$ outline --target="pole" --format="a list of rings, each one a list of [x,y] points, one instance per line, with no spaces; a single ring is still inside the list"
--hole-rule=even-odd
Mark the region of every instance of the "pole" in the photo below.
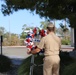
[[[9,44],[11,44],[11,36],[10,25],[10,14],[9,16]]]
[[[1,56],[2,54],[2,48],[3,36],[1,34]]]
[[[76,50],[76,29],[74,27],[74,50]]]

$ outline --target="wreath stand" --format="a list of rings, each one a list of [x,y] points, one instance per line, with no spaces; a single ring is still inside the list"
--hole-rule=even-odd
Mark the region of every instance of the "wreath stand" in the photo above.
[[[35,64],[35,57],[36,55],[39,56],[43,55],[43,53],[40,54],[39,52],[38,54],[34,55],[31,56],[31,60],[30,67],[30,71],[29,75],[34,75],[34,67],[40,67],[44,65],[42,64],[38,64],[40,65]]]

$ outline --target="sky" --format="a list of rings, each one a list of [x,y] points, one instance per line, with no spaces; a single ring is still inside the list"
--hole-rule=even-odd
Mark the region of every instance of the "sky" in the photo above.
[[[35,27],[39,26],[41,21],[45,21],[45,18],[40,18],[40,16],[36,14],[32,15],[34,14],[30,13],[31,12],[26,10],[22,10],[12,13],[14,14],[10,14],[10,16],[6,15],[8,16],[4,16],[1,11],[1,2],[0,5],[0,27],[4,27],[5,28],[7,32],[19,34],[21,34],[22,30],[22,26],[25,24],[29,26],[34,26]],[[56,21],[56,27],[60,27],[59,26],[60,21]]]

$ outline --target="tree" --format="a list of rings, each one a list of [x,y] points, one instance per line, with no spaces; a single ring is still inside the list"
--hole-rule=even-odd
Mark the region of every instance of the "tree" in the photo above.
[[[22,27],[23,33],[25,30],[27,25],[25,23]]]
[[[48,22],[49,21],[42,21],[39,23],[41,23],[40,27],[44,29],[46,29]]]
[[[3,46],[8,46],[10,42],[8,41],[10,41],[9,36],[9,32],[6,32],[3,36]]]
[[[67,33],[69,30],[66,24],[66,20],[65,18],[65,22],[64,26],[61,22],[60,27],[62,29],[63,33],[65,39],[67,39]]]
[[[25,32],[22,32],[20,36],[21,39],[25,39],[26,35]]]
[[[17,34],[11,33],[10,39],[9,36],[9,32],[6,32],[3,37],[3,45],[6,46],[15,46],[20,45],[20,40]]]
[[[8,39],[9,41],[9,32],[6,32],[3,37]]]
[[[4,27],[0,27],[0,35],[4,35],[5,31],[5,28]]]
[[[42,17],[44,17],[50,19],[55,19],[53,18],[57,19],[61,19],[68,18],[70,23],[71,28],[72,27],[76,27],[75,24],[76,16],[75,18],[76,14],[76,0],[0,0],[4,2],[4,4],[2,4],[2,11],[4,15],[8,15],[6,14],[10,15],[9,14],[14,12],[15,11],[26,9],[32,11],[30,12],[36,11],[36,14],[38,14]]]
[[[28,25],[24,24],[22,27],[22,32],[20,38],[25,39],[27,34],[25,31],[28,30],[29,32],[31,28],[32,29],[35,27],[28,27]]]
[[[20,38],[25,39],[26,36],[25,31],[27,29],[27,25],[25,23],[22,27],[22,32],[20,36]]]
[[[11,38],[10,42],[11,40],[10,45],[13,46],[19,45],[19,39],[17,34],[12,33],[11,36]]]

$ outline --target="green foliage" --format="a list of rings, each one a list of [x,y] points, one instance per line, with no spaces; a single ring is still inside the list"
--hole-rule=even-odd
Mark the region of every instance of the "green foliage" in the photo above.
[[[59,57],[60,55],[61,63],[65,63],[63,64],[68,65],[71,63],[75,61],[75,59],[70,56],[69,53],[70,52],[60,52]]]
[[[4,27],[0,27],[0,35],[4,35],[5,31],[5,28]]]
[[[24,31],[28,31],[27,30],[29,31],[31,31],[29,30],[34,28],[32,27],[28,27],[25,23],[22,27],[22,32],[20,36],[21,39],[25,39],[27,34],[28,33]]]
[[[24,32],[22,32],[20,36],[21,39],[25,39],[27,34]]]
[[[60,24],[60,26],[61,28],[64,33],[68,31],[69,30],[67,26],[66,28],[66,25]]]
[[[3,55],[0,55],[0,71],[1,73],[9,71],[11,67],[11,62],[10,58],[7,57]]]
[[[25,23],[22,27],[23,33],[25,30],[27,25]]]
[[[75,27],[76,27],[75,24],[76,16],[75,18],[76,14],[76,5],[75,7],[76,3],[76,0],[0,0],[3,1],[4,4],[2,4],[2,13],[5,15],[12,13],[15,11],[26,9],[31,11],[31,12],[35,11],[37,12],[35,13],[40,15],[40,17],[44,17],[48,19],[56,19],[54,18],[58,19],[62,19],[67,18],[69,19],[71,24],[70,25],[70,26]]]
[[[24,45],[24,40],[26,36],[26,33],[22,32],[21,36],[19,38],[19,35],[14,33],[5,32],[5,28],[4,27],[0,27],[0,37],[2,35],[3,36],[3,40],[2,45],[5,46],[17,46],[22,45],[20,46]],[[24,24],[23,28],[24,27],[23,31],[25,28],[26,26]],[[32,28],[31,26],[29,29]]]
[[[9,40],[10,44],[10,45],[15,46],[13,45],[18,45],[19,41],[19,39],[17,35],[15,34],[11,34],[10,39],[9,37],[10,41]]]
[[[71,64],[65,68],[62,75],[76,75],[76,60],[75,62]]]
[[[43,29],[46,29],[47,25],[48,25],[49,21],[41,21],[43,22],[39,22],[41,23],[40,27]]]
[[[21,46],[26,45],[24,43],[24,39],[20,39],[19,42],[20,40],[19,45]]]
[[[69,54],[69,52],[60,52],[60,60],[61,58],[60,65],[60,75],[63,75],[64,71],[65,68],[69,65],[75,62],[75,58],[74,60]],[[68,73],[67,75],[69,75]],[[71,67],[70,66],[70,68],[71,68]],[[64,75],[65,75],[65,74],[64,73]]]
[[[60,27],[63,33],[63,35],[66,41],[68,30],[69,32],[69,29],[66,24],[66,19],[64,20],[65,22],[65,24],[62,24],[61,22]],[[66,44],[67,44],[67,43],[66,42]]]
[[[61,41],[62,45],[69,45],[70,44],[70,40],[66,39],[62,39]]]
[[[13,34],[8,35],[10,34],[5,34],[7,35],[3,36],[3,45],[6,46],[15,46],[20,45],[20,40],[17,34],[15,34],[11,33]]]
[[[5,46],[9,46],[9,41],[5,38],[3,38],[3,40],[2,45]]]

